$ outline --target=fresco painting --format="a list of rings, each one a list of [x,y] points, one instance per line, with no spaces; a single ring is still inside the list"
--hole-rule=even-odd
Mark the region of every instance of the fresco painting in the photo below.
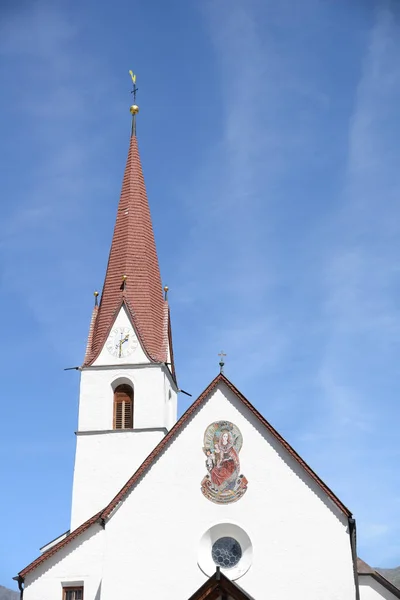
[[[241,449],[243,441],[242,435],[237,426],[228,421],[219,421],[213,423],[207,427],[204,436],[204,444],[203,451],[206,457],[205,463],[208,472],[203,479],[201,483],[201,488],[202,492],[206,498],[215,503],[224,504],[235,502],[243,496],[247,489],[248,482],[245,476],[240,473],[240,468],[239,453]]]

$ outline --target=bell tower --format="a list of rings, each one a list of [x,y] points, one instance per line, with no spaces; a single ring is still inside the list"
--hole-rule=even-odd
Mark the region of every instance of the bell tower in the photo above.
[[[167,287],[163,292],[150,212],[141,164],[136,133],[136,121],[139,109],[136,103],[136,76],[132,74],[134,103],[130,109],[132,120],[130,143],[106,273],[100,303],[96,292],[85,357],[81,370],[78,424],[72,498],[71,531],[104,507],[120,489],[177,420],[177,384],[175,375]]]

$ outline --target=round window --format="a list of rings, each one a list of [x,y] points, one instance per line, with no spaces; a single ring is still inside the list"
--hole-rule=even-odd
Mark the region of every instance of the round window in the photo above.
[[[216,565],[218,565],[225,569],[230,569],[237,565],[242,556],[242,550],[240,545],[233,537],[221,537],[212,545],[212,557]]]
[[[247,533],[240,527],[233,523],[219,523],[212,526],[204,533],[199,542],[198,553],[198,564],[203,573],[209,577],[215,573],[216,564],[228,578],[234,581],[241,577],[248,571],[252,564],[253,550],[251,541]]]

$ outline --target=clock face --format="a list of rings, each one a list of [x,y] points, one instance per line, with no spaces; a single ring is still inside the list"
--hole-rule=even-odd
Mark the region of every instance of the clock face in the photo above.
[[[132,329],[128,327],[117,327],[112,329],[108,338],[106,345],[107,349],[110,353],[112,355],[118,358],[126,357],[133,353],[138,344],[136,337]]]

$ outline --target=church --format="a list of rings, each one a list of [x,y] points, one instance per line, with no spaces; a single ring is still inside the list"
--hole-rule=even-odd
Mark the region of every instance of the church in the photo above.
[[[139,109],[135,102],[131,107],[132,129],[113,237],[100,302],[96,292],[85,355],[80,371],[79,409],[70,524],[68,530],[43,546],[38,557],[16,575],[22,600],[266,600],[291,600],[293,595],[302,600],[393,600],[400,597],[400,590],[356,556],[356,519],[345,505],[224,374],[221,354],[221,371],[181,417],[177,419],[179,386],[175,367],[167,287],[162,286],[149,206],[139,153],[136,126]]]

